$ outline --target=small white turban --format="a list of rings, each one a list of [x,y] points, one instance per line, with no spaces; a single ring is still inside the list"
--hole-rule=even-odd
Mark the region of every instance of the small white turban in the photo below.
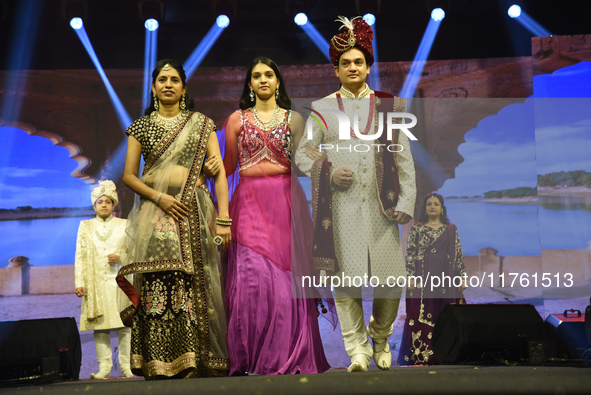
[[[106,196],[110,198],[113,202],[115,206],[118,204],[118,196],[116,190],[116,185],[110,180],[104,180],[99,182],[99,186],[93,189],[91,196],[93,206],[98,199],[102,196]]]

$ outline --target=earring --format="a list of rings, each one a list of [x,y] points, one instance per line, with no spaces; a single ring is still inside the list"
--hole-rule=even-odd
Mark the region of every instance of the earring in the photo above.
[[[155,96],[154,99],[154,106],[155,110],[158,110],[159,108],[158,100]]]
[[[186,108],[185,96],[183,93],[182,98],[180,104],[180,108],[183,110],[187,109]]]
[[[254,93],[251,87],[250,90],[250,98],[251,102],[254,102],[255,100],[254,95]]]
[[[278,99],[279,95],[279,88],[277,88],[275,94],[275,98]]]

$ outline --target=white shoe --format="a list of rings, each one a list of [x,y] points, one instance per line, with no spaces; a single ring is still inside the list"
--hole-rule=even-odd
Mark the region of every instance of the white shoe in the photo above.
[[[106,379],[110,378],[110,374],[108,371],[107,373],[101,372],[100,371],[97,373],[91,373],[91,379]]]
[[[380,341],[377,341],[372,338],[373,346],[373,357],[377,367],[382,370],[389,370],[391,366],[392,356],[390,351],[390,347],[386,339],[380,339]],[[385,341],[385,345],[380,351],[376,351],[376,345],[381,346]]]
[[[365,356],[365,355],[360,356],[362,357],[356,357],[352,358],[352,362],[350,366],[348,367],[347,371],[350,372],[367,372],[368,370],[369,362]]]
[[[122,371],[122,377],[128,378],[130,377],[134,377],[134,375],[130,369],[129,369]]]

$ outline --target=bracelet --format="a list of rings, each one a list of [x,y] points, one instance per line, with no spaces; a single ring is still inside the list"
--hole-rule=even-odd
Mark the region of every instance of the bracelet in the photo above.
[[[158,205],[160,201],[163,194],[164,193],[159,193],[159,194],[156,199],[156,205]]]
[[[228,219],[216,218],[215,222],[216,222],[217,225],[226,226],[230,226],[232,223],[232,219]]]

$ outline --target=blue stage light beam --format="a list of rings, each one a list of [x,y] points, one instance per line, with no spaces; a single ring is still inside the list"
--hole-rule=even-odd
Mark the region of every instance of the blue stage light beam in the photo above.
[[[444,11],[441,9],[434,9],[428,25],[426,29],[417,52],[415,56],[409,72],[404,83],[399,96],[410,100],[414,95],[417,86],[421,76],[423,68],[427,59],[441,23],[445,15]],[[407,105],[410,106],[410,101]]]
[[[105,73],[89,39],[83,25],[80,28],[75,30],[75,31],[90,57],[103,81],[113,104],[115,108],[118,119],[122,128],[122,133],[132,124],[132,120],[116,93]]]
[[[205,57],[218,38],[227,26],[229,25],[230,21],[228,17],[224,15],[220,15],[207,33],[186,61],[183,66],[186,76],[186,80],[188,81]]]
[[[552,36],[552,33],[546,29],[525,12],[517,5],[512,5],[508,10],[508,15],[514,19],[527,29],[532,35],[539,37],[545,37]]]
[[[375,91],[380,91],[381,89],[380,76],[378,62],[378,54],[377,37],[375,25],[375,16],[373,22],[371,25],[374,32],[372,43],[374,54],[374,63],[370,69],[369,82],[370,88]],[[373,15],[371,14],[365,14],[368,15]],[[365,15],[364,18],[365,21]]]
[[[326,58],[330,61],[329,48],[329,43],[318,31],[308,19],[307,22],[302,25],[299,25],[304,31],[321,52],[323,53]]]
[[[152,71],[155,67],[157,58],[157,37],[158,31],[146,28],[145,33],[145,46],[144,69],[144,87],[143,94],[144,106],[150,105],[151,95],[151,75]],[[143,114],[143,109],[140,109],[140,116],[144,115]]]
[[[31,62],[31,57],[34,50],[42,7],[34,0],[27,0],[23,1],[19,1],[16,6],[14,29],[11,36],[9,51],[5,59],[7,58],[7,69],[12,71],[29,70]],[[6,80],[2,82],[5,89],[4,96],[0,110],[0,116],[4,121],[13,120],[19,120],[23,98],[22,91],[22,87],[26,82],[26,74],[17,72],[13,73],[6,73]]]

